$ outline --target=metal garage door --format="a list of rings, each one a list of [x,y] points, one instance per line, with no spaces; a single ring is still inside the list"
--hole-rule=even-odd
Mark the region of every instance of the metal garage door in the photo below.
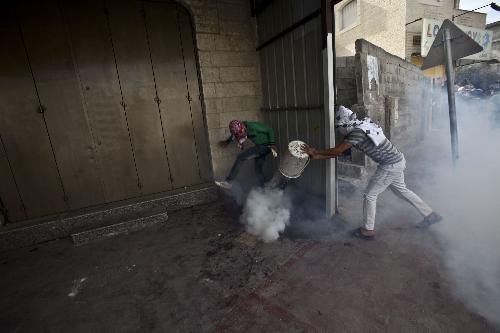
[[[17,1],[1,11],[0,34],[2,49],[0,54],[0,195],[11,222],[194,185],[210,181],[211,175],[205,122],[202,110],[198,72],[191,20],[186,10],[172,2],[141,2],[133,0]]]
[[[281,0],[263,1],[257,2],[265,5],[257,15],[259,46],[262,73],[263,91],[263,109],[270,123],[277,132],[282,151],[289,141],[297,139],[303,140],[316,147],[324,148],[325,142],[325,127],[323,85],[323,66],[321,36],[321,2],[317,0]],[[318,161],[311,164],[299,180],[302,186],[307,192],[321,196],[325,196],[325,161]]]

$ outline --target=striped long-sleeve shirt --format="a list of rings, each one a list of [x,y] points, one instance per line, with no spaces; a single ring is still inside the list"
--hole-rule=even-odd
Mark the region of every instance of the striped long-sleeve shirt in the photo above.
[[[373,142],[362,129],[355,129],[347,135],[344,140],[363,152],[377,163],[381,165],[392,164],[400,162],[404,159],[404,155],[387,139],[378,145],[377,147]]]

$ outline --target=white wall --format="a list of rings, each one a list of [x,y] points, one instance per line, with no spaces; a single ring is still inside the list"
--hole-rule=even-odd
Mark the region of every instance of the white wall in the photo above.
[[[358,21],[356,25],[348,29],[340,30],[341,22],[341,9],[351,0],[345,0],[335,6],[336,36],[336,53],[338,57],[345,56],[350,56],[355,54],[354,40],[362,38],[382,48],[388,52],[403,58],[405,54],[405,28],[406,2],[402,0],[358,0]]]

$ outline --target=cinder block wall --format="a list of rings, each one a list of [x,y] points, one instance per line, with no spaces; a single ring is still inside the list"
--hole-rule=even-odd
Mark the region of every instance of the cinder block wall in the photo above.
[[[430,79],[424,76],[422,71],[417,67],[394,55],[364,40],[357,40],[356,45],[358,96],[359,106],[364,109],[366,114],[382,125],[386,133],[395,144],[404,151],[422,140],[429,128],[429,118],[431,107],[432,84]],[[367,61],[370,56],[374,58],[378,64],[378,81],[370,86],[368,73],[371,69]]]
[[[355,56],[348,56],[344,57],[336,57],[336,80],[337,98],[336,105],[343,105],[350,108],[352,105],[357,104],[356,70],[355,61]]]
[[[228,124],[231,119],[250,120],[262,120],[261,103],[261,88],[259,62],[259,56],[256,50],[256,25],[255,18],[251,17],[250,0],[184,0],[184,4],[188,6],[193,14],[203,88],[207,124],[209,135],[209,142],[215,178],[225,177],[239,150],[233,146],[223,150],[216,144],[229,136]]]
[[[417,67],[373,44],[363,39],[357,39],[356,44],[356,54],[354,61],[357,96],[357,104],[351,105],[352,110],[356,112],[359,117],[369,116],[383,127],[386,135],[403,153],[410,150],[415,144],[422,140],[430,127],[432,84],[430,79],[424,76],[422,71]],[[363,179],[366,175],[366,170],[374,166],[368,158],[356,151],[353,151],[352,157],[339,165],[339,174],[350,177]],[[342,90],[338,89],[339,101],[343,99],[351,100],[348,90],[345,96],[341,96]]]

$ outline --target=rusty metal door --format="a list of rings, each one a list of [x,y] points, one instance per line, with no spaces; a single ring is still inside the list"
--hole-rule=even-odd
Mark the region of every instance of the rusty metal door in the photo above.
[[[151,64],[149,41],[144,21],[144,15],[142,4],[137,1],[109,0],[107,4],[109,23],[115,51],[117,68],[120,76],[123,98],[126,106],[131,136],[134,143],[134,150],[142,192],[146,194],[168,190],[172,188],[169,164],[163,127],[164,120],[160,111],[157,95],[156,79]]]
[[[48,214],[55,211],[62,211],[67,207],[63,199],[64,193],[47,130],[44,114],[40,113],[40,102],[38,98],[25,48],[14,8],[8,7],[1,10],[0,31],[0,37],[3,45],[0,56],[0,132],[5,155],[2,159],[1,192],[2,199],[8,210],[10,221],[21,220],[28,217]]]
[[[3,141],[0,136],[0,185],[0,205],[3,205],[2,210],[9,206],[9,211],[0,212],[6,215],[3,219],[7,218],[14,221],[26,218],[26,215],[24,210],[22,198],[20,196],[16,182],[13,173],[12,167],[6,153]]]
[[[97,173],[92,141],[86,116],[83,108],[79,83],[76,76],[71,53],[59,7],[56,1],[32,1],[17,1],[17,11],[31,66],[33,76],[46,121],[47,127],[62,183],[65,192],[63,198],[69,209],[74,209],[94,205],[103,201],[103,194],[101,190],[99,177]]]
[[[188,12],[172,2],[151,2],[108,0],[45,1],[23,0],[2,12],[1,45],[9,45],[0,52],[0,178],[0,199],[9,211],[9,220],[16,221],[194,185],[209,181],[212,177],[192,25]]]
[[[199,89],[193,92],[189,90],[186,72],[186,67],[180,27],[180,17],[187,14],[179,10],[178,5],[172,3],[144,2],[146,24],[150,43],[151,55],[158,91],[159,105],[163,120],[163,130],[165,134],[173,186],[177,188],[193,185],[202,182],[202,178],[200,170],[200,162],[198,158],[197,143],[195,138],[196,132],[194,126],[192,103],[199,93]]]
[[[119,79],[114,59],[114,53],[107,21],[102,1],[78,1],[64,6],[64,10],[77,69],[87,113],[96,145],[97,158],[104,189],[106,201],[115,201],[139,195],[140,191],[130,135],[126,109],[123,104]]]
[[[203,115],[202,106],[202,96],[200,90],[200,83],[197,64],[191,19],[188,13],[177,5],[177,9],[179,13],[178,18],[182,49],[186,73],[186,80],[194,135],[199,173],[202,181],[206,182],[211,180],[212,177],[209,156],[209,146],[206,137],[206,126]]]

